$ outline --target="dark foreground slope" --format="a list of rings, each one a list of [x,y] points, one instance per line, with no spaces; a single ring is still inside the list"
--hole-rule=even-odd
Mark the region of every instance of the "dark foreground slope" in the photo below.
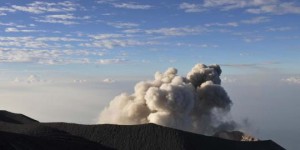
[[[111,148],[114,149],[135,150],[149,149],[181,150],[183,149],[214,150],[285,150],[271,140],[254,142],[243,142],[226,140],[218,138],[195,134],[153,124],[135,125],[85,125],[61,123],[36,123],[18,124],[4,121],[0,121],[0,149],[19,150],[28,149],[32,150],[45,149],[59,149],[80,149],[84,150],[95,149],[107,149]]]

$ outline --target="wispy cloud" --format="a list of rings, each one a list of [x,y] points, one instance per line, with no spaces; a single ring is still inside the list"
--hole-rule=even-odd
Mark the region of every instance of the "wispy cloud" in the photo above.
[[[118,38],[125,37],[125,35],[121,34],[115,34],[111,33],[109,34],[103,34],[89,35],[88,36],[93,38],[97,40],[109,39],[114,38]]]
[[[8,47],[12,46],[10,47],[16,47],[33,48],[43,48],[48,47],[48,44],[45,43],[40,41],[35,41],[33,37],[28,36],[26,37],[0,37],[0,46]]]
[[[39,37],[34,40],[39,41],[62,41],[66,42],[81,41],[85,41],[85,40],[77,38],[63,37]]]
[[[25,37],[0,37],[0,62],[5,63],[28,63],[51,64],[70,64],[74,63],[79,64],[95,63],[95,60],[90,61],[87,57],[92,56],[96,59],[102,57],[105,53],[98,49],[96,50],[79,48],[77,47],[73,47],[72,45],[78,42],[85,42],[85,39],[66,37],[34,37],[29,36]]]
[[[98,63],[98,61],[92,61],[87,58],[89,55],[93,55],[95,57],[100,57],[104,54],[98,51],[78,50],[52,50],[30,49],[3,49],[3,47],[0,51],[0,63],[34,63],[51,65],[68,64],[81,64]]]
[[[131,9],[140,10],[144,10],[151,9],[153,6],[152,5],[142,4],[134,2],[121,2],[114,0],[97,0],[99,1],[95,1],[99,4],[107,4],[111,5],[116,8]]]
[[[257,42],[261,41],[265,38],[262,36],[247,36],[243,37],[243,40],[248,43]]]
[[[85,47],[90,47],[108,49],[112,49],[116,47],[125,47],[136,46],[151,45],[155,44],[155,42],[148,40],[150,41],[144,41],[137,39],[131,38],[131,35],[125,34],[115,34],[111,33],[109,34],[105,34],[87,35],[92,38],[90,41],[91,42],[84,42],[79,44],[80,46]]]
[[[218,7],[224,10],[228,10],[241,8],[252,7],[262,6],[266,5],[275,4],[279,1],[277,0],[204,0],[203,6],[206,7]]]
[[[205,26],[210,27],[214,26],[225,27],[236,27],[240,25],[236,22],[228,22],[226,23],[211,23],[205,24]]]
[[[300,14],[300,6],[296,4],[298,3],[292,2],[288,2],[281,0],[204,0],[203,3],[187,3],[185,2],[180,4],[179,8],[185,11],[186,12],[197,12],[208,11],[212,9],[218,9],[222,11],[228,11],[236,9],[244,9],[245,11],[246,12],[254,14],[266,14],[264,13],[280,15],[285,14]]]
[[[207,29],[203,27],[197,26],[199,27],[176,27],[166,28],[154,29],[146,30],[144,31],[148,34],[156,34],[166,36],[178,36],[193,35],[197,35],[199,34],[207,31]]]
[[[280,2],[270,5],[264,5],[257,8],[250,8],[246,10],[247,12],[255,14],[261,14],[266,13],[282,15],[283,14],[300,14],[300,6],[297,6],[295,3],[291,2]]]
[[[11,6],[11,9],[13,9],[16,11],[20,11],[37,14],[40,14],[48,12],[65,12],[76,11],[79,6],[79,5],[76,4],[72,2],[68,1],[59,2],[55,3],[47,2],[38,1],[31,3],[24,6],[14,5]]]
[[[66,25],[79,24],[78,20],[85,20],[90,18],[89,16],[79,17],[75,16],[72,14],[58,14],[54,15],[47,15],[43,17],[35,18],[34,17],[35,21],[39,22],[48,23],[55,23],[62,24]]]
[[[16,24],[11,22],[6,23],[4,22],[0,22],[0,26],[16,26]]]
[[[241,23],[248,24],[258,24],[268,22],[271,20],[267,17],[261,16],[260,17],[256,17],[246,20],[242,20]]]
[[[196,4],[184,2],[179,5],[179,9],[181,9],[188,13],[201,12],[205,11],[206,9],[199,4]]]
[[[144,10],[152,8],[152,7],[151,5],[147,5],[134,3],[112,3],[113,6],[117,8],[132,9],[137,9]]]
[[[8,28],[7,29],[6,27],[5,32],[23,32],[27,33],[36,32],[41,32],[41,30],[33,30],[25,29],[21,29],[10,27]]]
[[[284,31],[288,31],[292,29],[293,28],[287,26],[285,27],[271,27],[267,28],[267,31],[274,32],[279,32],[277,31],[281,32]]]
[[[100,59],[95,63],[103,65],[114,64],[121,64],[127,62],[127,60],[125,59]]]
[[[4,16],[7,15],[8,12],[14,12],[17,10],[7,7],[0,7],[0,16]]]
[[[107,24],[116,28],[135,28],[139,26],[139,24],[130,22],[108,22]]]
[[[114,83],[116,81],[110,78],[107,78],[101,81],[104,83]]]
[[[143,42],[131,39],[105,39],[103,40],[98,40],[88,43],[81,43],[80,46],[87,47],[96,47],[108,49],[112,49],[116,47],[122,47],[135,46],[151,44],[148,42]]]
[[[281,62],[273,61],[266,61],[266,62],[250,63],[241,63],[225,64],[221,64],[219,65],[229,67],[242,68],[253,68],[260,69],[264,67],[264,66],[275,65],[280,63]]]

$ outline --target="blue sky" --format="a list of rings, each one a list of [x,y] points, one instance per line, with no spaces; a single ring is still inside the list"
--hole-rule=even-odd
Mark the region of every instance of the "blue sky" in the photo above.
[[[140,70],[145,67],[149,67],[152,73],[154,69],[163,69],[169,66],[176,66],[187,69],[183,66],[190,66],[198,62],[223,64],[231,69],[236,73],[241,73],[233,66],[242,66],[250,68],[254,66],[261,66],[282,69],[287,67],[295,69],[283,71],[286,73],[299,73],[299,69],[294,65],[299,63],[299,25],[300,5],[298,1],[260,0],[215,0],[193,1],[119,1],[115,0],[67,1],[10,1],[1,2],[0,12],[1,16],[0,27],[1,36],[0,41],[1,53],[0,57],[1,67],[19,70],[19,67],[37,66],[43,68],[71,68],[77,66],[93,70],[93,68],[107,68],[112,65],[116,68],[121,69],[125,66],[134,70]],[[129,74],[125,69],[123,74]]]
[[[261,133],[253,132],[256,136],[268,139],[274,139],[290,149],[299,147],[300,141],[286,141],[287,138],[297,138],[293,131],[299,131],[300,122],[293,119],[298,117],[300,104],[297,100],[300,96],[296,90],[300,88],[300,41],[300,2],[296,0],[203,0],[199,1],[153,0],[149,1],[89,0],[58,1],[60,0],[38,1],[2,0],[0,6],[0,108],[27,114],[42,121],[64,121],[82,123],[94,123],[100,111],[111,99],[122,91],[132,92],[134,84],[140,80],[151,79],[155,71],[163,71],[170,67],[177,67],[180,75],[185,75],[196,63],[215,64],[220,64],[222,68],[222,82],[234,102],[233,115],[240,119],[248,118],[252,123],[254,129],[262,129]],[[283,123],[269,129],[265,124],[272,123],[277,125],[278,121]],[[250,105],[256,107],[255,113]],[[281,119],[275,118],[274,113]],[[31,109],[36,105],[38,109]],[[277,133],[273,131],[280,129]]]

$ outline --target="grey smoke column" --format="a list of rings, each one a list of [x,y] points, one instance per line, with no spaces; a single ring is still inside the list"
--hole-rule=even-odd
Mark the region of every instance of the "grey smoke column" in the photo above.
[[[196,64],[187,75],[187,77],[182,77],[177,75],[177,69],[173,68],[170,68],[163,73],[156,72],[154,81],[144,81],[137,83],[134,89],[134,93],[130,95],[124,93],[114,98],[106,108],[100,113],[99,123],[124,124],[137,124],[152,123],[197,133],[208,134],[212,134],[221,130],[233,130],[235,126],[234,122],[227,118],[227,113],[229,112],[232,103],[225,90],[220,85],[221,82],[220,77],[222,71],[219,65],[213,65],[207,66],[203,64]]]

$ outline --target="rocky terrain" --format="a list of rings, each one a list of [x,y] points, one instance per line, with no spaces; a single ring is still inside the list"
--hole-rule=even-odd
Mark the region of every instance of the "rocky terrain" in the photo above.
[[[24,115],[12,113],[5,111],[0,111],[0,150],[64,150],[68,149],[73,150],[104,150],[108,149],[137,150],[147,149],[152,150],[165,150],[186,150],[190,149],[209,150],[278,150],[285,150],[280,146],[271,140],[261,141],[238,141],[223,139],[216,137],[206,136],[187,132],[153,124],[133,125],[111,125],[107,124],[99,125],[85,125],[65,123],[41,123]],[[235,133],[239,138],[243,138],[243,134]],[[219,137],[223,137],[225,133],[220,133]],[[231,134],[228,132],[226,136]]]

